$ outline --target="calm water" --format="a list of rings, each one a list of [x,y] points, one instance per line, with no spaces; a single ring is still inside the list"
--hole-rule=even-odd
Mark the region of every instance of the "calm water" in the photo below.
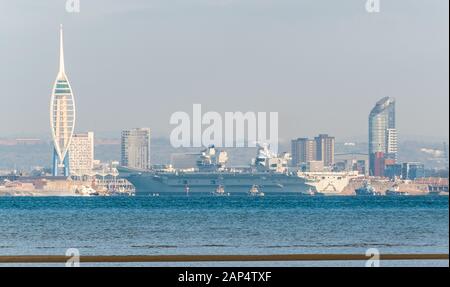
[[[215,197],[204,194],[179,195],[173,194],[162,194],[158,197],[81,197],[73,198],[45,197],[0,197],[0,255],[51,254],[64,255],[67,248],[78,248],[83,255],[178,254],[246,254],[301,253],[364,253],[367,248],[376,247],[383,253],[449,253],[449,220],[448,197],[366,197],[309,197],[290,194],[267,195],[263,198],[252,198],[245,195],[233,195],[229,197]]]

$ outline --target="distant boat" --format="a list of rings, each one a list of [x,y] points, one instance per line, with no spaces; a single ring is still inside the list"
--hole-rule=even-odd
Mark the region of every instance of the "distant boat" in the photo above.
[[[408,192],[404,192],[392,190],[391,191],[390,189],[386,191],[386,195],[389,196],[408,196],[409,194]]]
[[[213,193],[213,195],[218,196],[229,196],[230,194],[231,193],[226,193],[223,185],[219,185],[215,190]]]
[[[266,195],[261,191],[260,191],[258,186],[257,185],[253,185],[250,189],[248,193],[251,196],[258,196],[262,197]]]
[[[82,185],[81,188],[76,190],[75,193],[80,195],[83,196],[98,196],[99,194],[96,190],[91,187]]]
[[[409,193],[405,191],[400,191],[399,185],[395,184],[385,192],[386,196],[405,196],[409,195]]]
[[[377,196],[381,195],[381,193],[376,191],[374,187],[372,186],[367,182],[361,187],[356,189],[355,190],[356,195],[361,196]]]
[[[134,196],[134,193],[124,192],[118,192],[112,191],[114,192],[111,192],[107,195],[112,196]]]
[[[313,196],[317,194],[314,190],[311,189],[313,188],[309,188],[307,192],[305,193],[308,195]]]

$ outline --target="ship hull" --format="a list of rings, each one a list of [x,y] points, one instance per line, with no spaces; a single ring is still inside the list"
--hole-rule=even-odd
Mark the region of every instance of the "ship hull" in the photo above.
[[[206,192],[210,193],[215,191],[218,185],[222,185],[227,193],[245,193],[249,191],[252,186],[256,185],[260,187],[261,191],[266,193],[275,192],[298,192],[305,193],[308,191],[308,187],[302,178],[293,175],[256,173],[243,174],[227,173],[193,173],[189,174],[161,173],[154,173],[149,172],[145,173],[128,174],[124,177],[129,180],[136,188],[136,195],[143,195],[155,193],[175,192],[186,193],[186,187],[189,187],[189,192]]]

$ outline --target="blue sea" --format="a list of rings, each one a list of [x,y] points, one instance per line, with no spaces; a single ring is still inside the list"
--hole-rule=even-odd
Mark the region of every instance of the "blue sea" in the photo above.
[[[314,197],[295,194],[268,194],[264,197],[250,197],[244,194],[221,197],[193,193],[188,196],[181,194],[162,194],[158,197],[149,196],[123,197],[0,197],[0,255],[65,255],[67,248],[77,248],[81,255],[112,255],[229,254],[365,253],[368,248],[376,248],[382,253],[449,253],[449,205],[447,196],[395,197]],[[335,265],[364,266],[363,262],[249,262],[243,263],[214,263],[215,266],[229,265],[234,266],[319,266]],[[384,263],[395,266],[448,266],[448,261],[398,261]],[[209,263],[132,264],[134,265],[171,266],[211,266]]]

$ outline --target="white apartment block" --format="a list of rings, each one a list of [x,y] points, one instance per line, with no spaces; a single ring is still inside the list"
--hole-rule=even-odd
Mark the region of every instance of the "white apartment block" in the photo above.
[[[397,129],[387,129],[386,132],[386,153],[393,156],[395,160],[397,159],[398,147]]]
[[[91,173],[93,169],[94,157],[94,132],[88,132],[86,133],[74,134],[71,140],[69,151],[69,161],[70,171],[71,175],[87,175]]]

